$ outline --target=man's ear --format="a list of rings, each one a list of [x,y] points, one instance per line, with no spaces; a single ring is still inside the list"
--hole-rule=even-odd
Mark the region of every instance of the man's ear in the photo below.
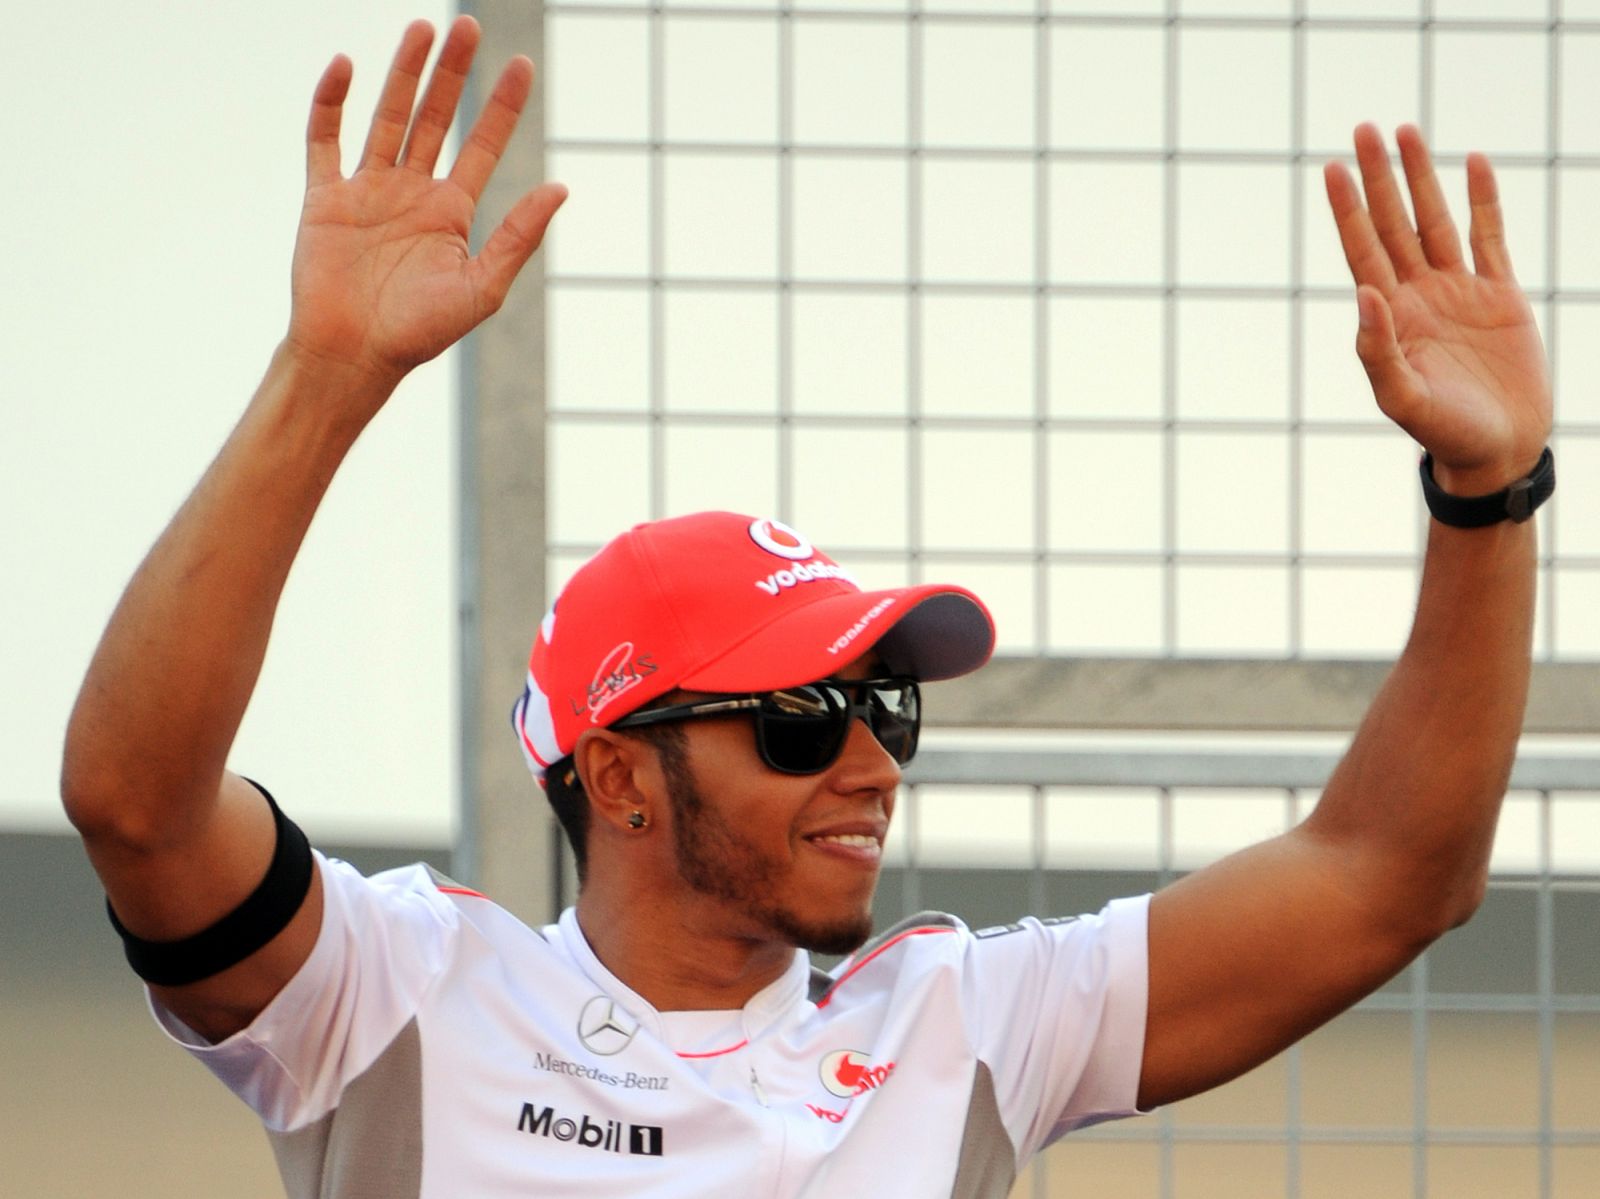
[[[615,829],[633,835],[653,822],[664,795],[659,767],[653,750],[646,742],[606,729],[590,729],[581,734],[574,751],[574,763],[596,817]],[[643,815],[643,825],[634,816],[635,812]]]

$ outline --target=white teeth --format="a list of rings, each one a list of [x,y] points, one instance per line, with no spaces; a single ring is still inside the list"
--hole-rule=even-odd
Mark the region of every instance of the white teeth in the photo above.
[[[878,844],[877,839],[869,835],[851,834],[840,834],[820,836],[814,839],[820,842],[829,842],[852,847],[867,848],[876,848]]]

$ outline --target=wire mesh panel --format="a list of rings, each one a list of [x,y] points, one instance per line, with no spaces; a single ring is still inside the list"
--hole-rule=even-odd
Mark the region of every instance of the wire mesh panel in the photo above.
[[[551,587],[630,522],[711,506],[773,514],[798,526],[873,586],[938,577],[973,587],[995,610],[1002,654],[1325,659],[1394,655],[1413,611],[1424,522],[1411,443],[1378,415],[1353,350],[1355,308],[1319,176],[1359,120],[1422,125],[1458,213],[1467,151],[1488,151],[1499,173],[1512,251],[1552,355],[1563,480],[1587,480],[1600,463],[1600,254],[1585,228],[1600,190],[1600,0],[720,0],[649,4],[561,2],[546,9],[550,173],[573,188],[548,251]],[[1126,1195],[1589,1195],[1600,1172],[1600,1112],[1587,1083],[1600,1067],[1600,867],[1571,848],[1600,845],[1599,803],[1569,779],[1512,797],[1483,914],[1364,1004],[1243,1080],[1145,1120],[1080,1132],[1046,1155],[1020,1193]],[[1221,789],[1154,771],[1137,786],[1031,777],[997,754],[996,791],[924,775],[901,803],[879,915],[943,906],[980,925],[1031,912],[1077,912],[1162,882],[1304,816],[1316,784],[1261,775]],[[1600,654],[1600,503],[1593,488],[1570,483],[1541,515],[1540,657],[1571,662]]]
[[[1600,798],[1595,790],[1513,790],[1495,846],[1491,887],[1479,914],[1356,1008],[1240,1080],[1142,1119],[1078,1131],[1040,1157],[1018,1194],[1133,1196],[1345,1195],[1576,1196],[1591,1193],[1600,1151],[1600,1108],[1592,1084],[1600,1059]],[[1226,787],[1192,785],[1216,772],[1197,755],[1147,758],[1146,786],[1024,785],[1015,755],[964,752],[963,779],[987,756],[1003,785],[937,782],[955,751],[945,750],[923,765],[902,798],[879,905],[882,922],[927,908],[962,912],[977,926],[1010,921],[1023,912],[1071,913],[1096,910],[1112,896],[1149,890],[1301,820],[1316,802],[1315,788],[1239,784],[1242,777],[1266,778],[1276,767],[1292,783],[1329,767],[1258,756]],[[1574,786],[1593,787],[1595,770],[1585,762],[1568,771]],[[1070,764],[1073,775],[1093,774],[1094,755],[1080,755]],[[1058,760],[1038,774],[1051,781],[1063,776]],[[1127,778],[1127,759],[1121,757],[1113,777]]]
[[[1003,652],[1236,656],[1386,656],[1401,642],[1412,605],[1422,525],[1412,445],[1377,414],[1352,350],[1355,305],[1320,186],[1320,164],[1345,153],[1356,121],[1421,122],[1459,209],[1465,151],[1483,148],[1498,162],[1518,274],[1534,297],[1560,385],[1556,442],[1565,478],[1582,479],[1599,453],[1600,409],[1588,396],[1600,326],[1600,262],[1583,230],[1600,178],[1591,96],[1600,61],[1600,7],[1591,0],[1085,0],[1049,3],[751,3],[548,4],[550,170],[574,189],[549,253],[552,567],[557,582],[614,530],[638,519],[717,505],[780,515],[877,583],[946,576],[975,586],[997,610]],[[1600,502],[1575,486],[1544,514],[1540,654],[1593,658],[1600,636],[1584,614],[1600,596]]]

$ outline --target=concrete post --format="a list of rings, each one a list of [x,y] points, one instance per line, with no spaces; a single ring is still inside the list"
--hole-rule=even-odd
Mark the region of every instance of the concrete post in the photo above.
[[[460,359],[460,824],[453,869],[526,921],[541,924],[554,915],[557,828],[517,749],[508,721],[509,709],[523,687],[527,652],[545,606],[544,278],[541,258],[536,255],[515,286],[502,310],[469,338]],[[504,62],[519,52],[543,63],[543,4],[526,0],[462,0],[461,9],[480,21],[484,35],[463,107],[463,123],[469,128]],[[481,200],[473,241],[478,245],[523,191],[544,177],[544,95],[541,73],[513,141]]]

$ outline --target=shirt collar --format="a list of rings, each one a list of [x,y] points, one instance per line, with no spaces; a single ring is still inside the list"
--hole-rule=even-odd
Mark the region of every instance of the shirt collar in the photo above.
[[[562,944],[583,973],[660,1041],[672,1046],[673,1040],[658,1010],[608,969],[593,952],[579,925],[575,907],[562,912],[555,929]],[[797,948],[785,972],[753,996],[739,1013],[729,1013],[730,1019],[736,1015],[744,1036],[753,1039],[761,1035],[804,998],[810,974],[809,955]]]

